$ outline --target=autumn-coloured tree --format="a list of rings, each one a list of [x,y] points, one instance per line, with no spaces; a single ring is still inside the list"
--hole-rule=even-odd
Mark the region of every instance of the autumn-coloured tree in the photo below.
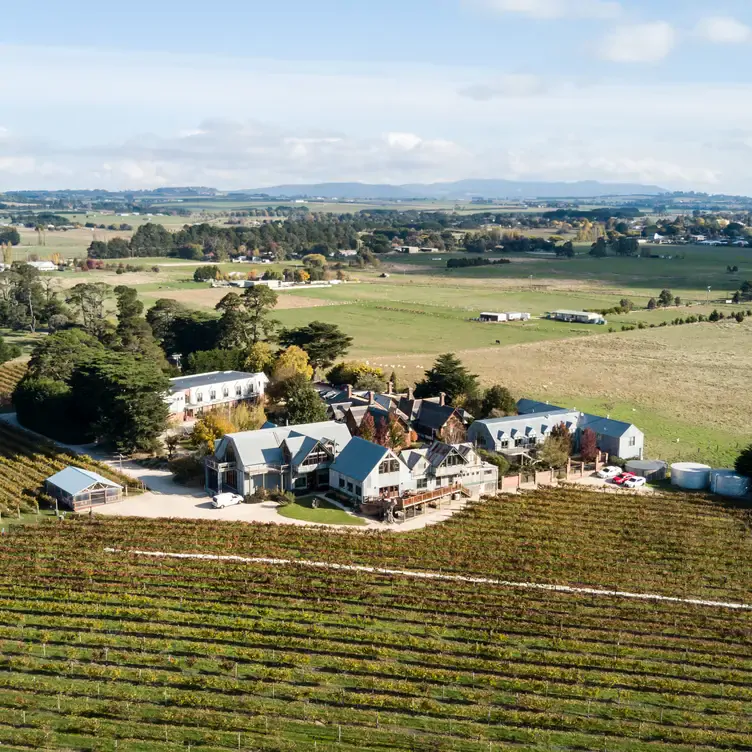
[[[273,381],[278,382],[283,381],[298,375],[301,375],[310,380],[313,375],[313,369],[309,363],[309,357],[306,351],[295,345],[291,345],[281,352],[274,363],[273,370]]]
[[[385,447],[389,447],[389,428],[388,419],[385,417],[381,417],[377,420],[375,420],[375,435],[374,442]]]
[[[590,427],[583,430],[580,439],[580,453],[584,462],[591,462],[595,460],[598,452],[597,443],[597,437],[595,432]]]
[[[376,437],[376,428],[374,419],[370,412],[367,412],[362,421],[358,431],[359,437],[365,440],[373,442]]]
[[[387,446],[396,451],[398,451],[407,445],[407,436],[405,431],[400,423],[394,415],[391,415],[388,424],[388,441]]]

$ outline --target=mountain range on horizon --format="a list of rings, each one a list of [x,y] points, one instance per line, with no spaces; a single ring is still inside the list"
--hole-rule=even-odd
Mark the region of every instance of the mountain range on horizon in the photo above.
[[[262,194],[278,197],[299,198],[404,200],[415,199],[469,200],[474,198],[509,199],[559,198],[563,199],[590,198],[605,196],[659,195],[670,191],[659,186],[634,183],[606,183],[592,180],[571,182],[521,181],[498,179],[467,179],[452,182],[420,183],[396,185],[388,184],[369,184],[357,182],[330,182],[307,184],[288,184],[234,192],[246,194]]]

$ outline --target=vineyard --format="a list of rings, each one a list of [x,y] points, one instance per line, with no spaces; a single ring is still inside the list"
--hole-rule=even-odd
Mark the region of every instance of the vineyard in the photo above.
[[[56,472],[71,464],[95,471],[118,482],[135,488],[141,486],[138,482],[117,473],[109,467],[82,455],[76,455],[25,431],[13,427],[0,420],[0,513],[6,515],[13,513],[35,511],[42,499],[41,488],[44,480]]]
[[[10,404],[11,396],[16,386],[26,372],[26,363],[17,360],[0,364],[0,408],[4,407]]]
[[[750,598],[752,579],[749,510],[724,508],[700,496],[639,497],[553,490],[478,504],[445,524],[404,535],[186,520],[74,519],[26,528],[0,540],[0,749],[64,749],[139,752],[271,750],[589,750],[677,752],[749,749],[752,737],[752,610],[531,590],[287,564],[151,557],[135,551],[174,551],[361,564],[448,573],[500,575],[510,579],[741,600]]]

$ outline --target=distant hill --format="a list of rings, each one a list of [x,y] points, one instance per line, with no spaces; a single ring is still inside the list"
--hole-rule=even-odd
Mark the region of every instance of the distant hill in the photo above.
[[[602,196],[655,195],[666,193],[666,189],[658,186],[626,183],[604,183],[596,181],[562,182],[534,182],[488,179],[469,179],[457,181],[426,184],[408,184],[402,185],[351,183],[327,183],[271,186],[242,192],[250,194],[263,194],[273,197],[289,197],[339,199],[423,199],[468,200],[474,198],[514,199],[557,198],[589,198]]]

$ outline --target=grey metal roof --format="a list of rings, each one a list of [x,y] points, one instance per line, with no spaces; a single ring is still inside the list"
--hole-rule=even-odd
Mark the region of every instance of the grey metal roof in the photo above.
[[[204,386],[208,386],[221,383],[246,379],[261,375],[265,379],[269,380],[264,373],[251,373],[235,371],[218,371],[208,373],[177,377],[170,379],[172,392],[179,391]]]
[[[407,466],[411,471],[422,461],[427,461],[426,456],[428,452],[428,448],[423,448],[421,449],[407,449],[400,452],[399,457]]]
[[[276,427],[226,435],[218,444],[215,453],[218,458],[222,459],[226,447],[230,442],[233,446],[236,458],[239,464],[245,467],[265,464],[280,465],[284,462],[282,443],[289,438],[309,438],[317,441],[325,439],[335,443],[338,451],[344,448],[352,439],[347,425],[331,421],[324,422],[282,427]]]
[[[353,437],[332,465],[331,469],[337,471],[347,477],[360,482],[364,481],[390,451],[386,448],[358,437]]]
[[[517,409],[520,414],[531,414],[544,412],[559,411],[565,410],[565,408],[536,400],[528,399],[520,399],[517,403]]]
[[[583,413],[579,426],[582,429],[590,429],[599,434],[616,438],[620,438],[634,426],[626,422]]]
[[[122,488],[122,486],[106,478],[95,472],[73,466],[69,466],[47,478],[46,482],[60,489],[69,495],[74,496],[97,484],[102,484],[114,488]]]

